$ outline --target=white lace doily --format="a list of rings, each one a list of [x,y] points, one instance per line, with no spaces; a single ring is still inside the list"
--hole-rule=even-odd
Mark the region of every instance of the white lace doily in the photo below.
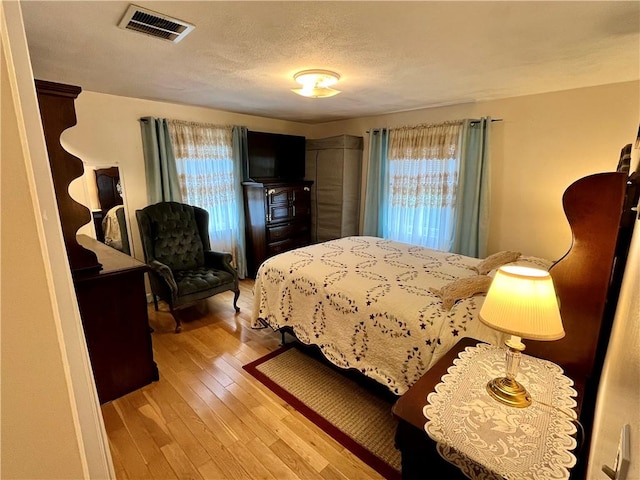
[[[516,379],[525,386],[534,401],[528,408],[516,408],[501,404],[487,394],[486,385],[490,379],[505,376],[505,349],[497,346],[480,344],[465,349],[454,362],[435,389],[427,398],[427,404],[423,410],[426,418],[425,431],[437,444],[437,450],[443,458],[460,468],[467,477],[474,479],[567,479],[577,459],[571,452],[576,446],[576,428],[572,420],[576,418],[573,382],[563,374],[562,368],[550,362],[523,355]]]

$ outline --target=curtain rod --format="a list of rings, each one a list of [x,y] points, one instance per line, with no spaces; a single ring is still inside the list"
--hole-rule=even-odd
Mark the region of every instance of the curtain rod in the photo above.
[[[502,119],[491,119],[491,123],[496,122],[501,122],[504,120]],[[474,120],[476,119],[470,121],[471,124],[477,123],[481,120]],[[386,128],[381,128],[383,129],[373,129],[374,131],[379,130],[383,130]],[[371,130],[366,130],[365,133],[367,133],[367,134],[371,132]]]
[[[496,122],[501,122],[504,120],[502,119],[491,119],[491,123]],[[469,123],[477,123],[481,120],[474,120],[476,119],[470,121],[472,122]]]

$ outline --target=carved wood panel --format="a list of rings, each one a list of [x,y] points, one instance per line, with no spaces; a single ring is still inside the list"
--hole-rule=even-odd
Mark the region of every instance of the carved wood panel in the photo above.
[[[76,239],[76,233],[81,226],[91,221],[90,210],[85,206],[75,201],[69,194],[68,187],[73,180],[83,175],[84,171],[84,166],[82,161],[65,150],[60,143],[60,137],[63,132],[77,123],[74,102],[81,91],[80,87],[39,80],[35,80],[36,88],[45,138],[54,185],[65,245],[72,273],[98,271],[101,267],[94,252],[81,246]]]

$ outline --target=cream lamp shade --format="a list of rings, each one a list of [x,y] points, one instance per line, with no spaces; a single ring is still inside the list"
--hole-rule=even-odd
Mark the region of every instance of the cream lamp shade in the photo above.
[[[551,275],[546,271],[538,269],[520,266],[504,266],[499,268],[492,282],[479,315],[481,322],[497,330],[526,339],[548,341],[557,340],[565,336],[560,314],[559,307]]]

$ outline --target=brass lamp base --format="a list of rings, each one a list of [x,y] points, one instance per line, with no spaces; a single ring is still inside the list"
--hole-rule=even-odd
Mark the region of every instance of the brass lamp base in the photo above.
[[[524,408],[530,406],[532,402],[530,394],[526,390],[524,386],[515,380],[505,377],[500,378],[496,378],[487,383],[486,389],[489,395],[498,401],[509,406],[519,408]]]

